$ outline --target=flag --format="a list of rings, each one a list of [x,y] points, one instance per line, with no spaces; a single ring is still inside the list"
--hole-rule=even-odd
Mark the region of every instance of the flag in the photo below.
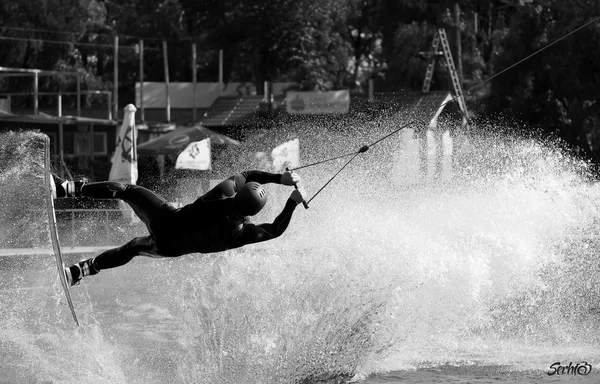
[[[177,169],[211,170],[211,146],[210,137],[203,140],[192,142],[178,155],[175,167]]]
[[[137,134],[135,124],[135,116],[136,108],[132,103],[123,108],[125,112],[123,122],[118,132],[117,138],[117,142],[114,154],[112,158],[112,164],[109,176],[109,180],[116,181],[127,184],[136,184],[138,178],[137,159],[137,150],[136,146]]]
[[[296,139],[286,142],[278,146],[272,150],[271,155],[273,162],[273,166],[276,171],[283,171],[286,167],[293,168],[300,166],[300,155],[299,140],[297,137]]]

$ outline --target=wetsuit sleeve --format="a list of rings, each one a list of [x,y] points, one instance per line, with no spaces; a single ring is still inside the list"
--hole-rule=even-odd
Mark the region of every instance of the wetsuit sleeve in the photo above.
[[[278,174],[261,171],[255,170],[250,171],[246,171],[241,173],[241,175],[244,179],[244,183],[251,182],[257,182],[261,184],[274,183],[281,184],[281,174]]]
[[[293,212],[298,204],[293,199],[288,199],[284,208],[280,214],[275,219],[272,223],[266,223],[257,225],[250,223],[245,225],[240,235],[235,238],[230,247],[231,248],[237,248],[249,244],[256,243],[273,239],[284,233],[288,226],[291,220]]]

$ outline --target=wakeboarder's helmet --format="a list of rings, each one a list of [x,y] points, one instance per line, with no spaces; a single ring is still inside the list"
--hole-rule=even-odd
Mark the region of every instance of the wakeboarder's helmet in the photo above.
[[[234,198],[234,209],[240,214],[244,216],[252,216],[258,214],[267,202],[267,195],[265,190],[259,183],[253,182],[248,182],[238,191]]]

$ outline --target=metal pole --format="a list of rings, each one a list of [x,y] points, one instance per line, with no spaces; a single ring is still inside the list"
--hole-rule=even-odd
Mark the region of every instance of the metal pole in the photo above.
[[[458,2],[455,5],[455,24],[456,40],[456,44],[457,50],[456,48],[457,67],[459,80],[462,87],[463,79],[462,54],[461,33],[461,24],[460,20],[461,12]]]
[[[220,83],[222,89],[223,79],[224,75],[223,74],[223,51],[221,48],[219,51],[219,85]]]
[[[38,96],[39,88],[38,90],[39,84],[39,75],[38,71],[35,71],[34,74],[34,115],[38,115],[39,113],[39,103]]]
[[[139,105],[141,113],[140,115],[140,119],[142,122],[145,121],[144,100],[144,85],[143,87],[144,81],[144,43],[143,39],[140,39],[139,44],[139,62],[140,84],[140,93],[139,91],[140,100]]]
[[[58,117],[61,117],[62,115],[62,96],[63,95],[59,94],[57,96],[57,113]]]
[[[113,112],[115,120],[118,120],[118,81],[118,61],[119,41],[119,37],[115,35],[114,40],[114,53],[113,66],[114,74],[113,99],[114,105]]]
[[[71,246],[73,246],[74,247],[76,243],[75,224],[75,212],[73,211],[71,211]]]
[[[192,98],[193,106],[193,122],[195,123],[197,120],[197,112],[196,99],[197,77],[197,57],[196,44],[192,42],[192,78],[193,88],[192,92],[193,92]]]
[[[110,237],[109,232],[110,234],[109,227],[110,229],[109,222],[109,211],[107,210],[105,210],[105,238],[107,242],[111,240]]]
[[[58,151],[60,167],[60,177],[64,179],[64,168],[63,166],[64,162],[64,134],[62,118],[61,120],[60,118],[58,128]],[[58,107],[57,113],[58,117],[62,117],[62,95],[58,93],[57,98],[57,109]]]
[[[90,159],[90,169],[93,176],[95,176],[95,170],[94,163],[95,165],[94,146],[94,124],[90,124],[88,134],[87,132],[89,146],[88,147]]]
[[[163,51],[164,71],[165,75],[166,109],[166,115],[167,123],[170,123],[171,119],[170,112],[170,106],[169,83],[169,74],[168,61],[167,42],[163,40]]]
[[[264,81],[263,84],[263,102],[266,103],[269,101],[269,83],[268,81]]]
[[[62,119],[59,121],[58,132],[58,150],[59,154],[60,170],[61,178],[64,178],[65,173],[64,172],[64,163],[65,165],[64,158],[64,129]]]
[[[78,72],[76,76],[77,84],[77,116],[81,117],[81,80],[80,75]]]
[[[109,90],[107,93],[107,104],[108,116],[108,120],[112,120],[113,119],[112,114],[112,95]]]

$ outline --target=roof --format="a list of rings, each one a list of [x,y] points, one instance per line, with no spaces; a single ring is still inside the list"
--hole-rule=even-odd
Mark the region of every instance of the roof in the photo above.
[[[0,121],[5,121],[27,123],[57,124],[63,123],[64,124],[72,124],[70,125],[79,124],[112,125],[117,125],[117,121],[93,118],[73,116],[69,115],[65,116],[55,116],[44,113],[43,112],[37,115],[30,114],[24,115],[13,114],[0,111]]]
[[[186,127],[179,127],[164,134],[138,145],[137,150],[139,154],[163,154],[174,153],[178,154],[186,148],[191,142],[203,140],[207,138],[211,138],[211,143],[222,145],[239,145],[239,142],[224,135],[220,134],[200,125],[194,125]]]

